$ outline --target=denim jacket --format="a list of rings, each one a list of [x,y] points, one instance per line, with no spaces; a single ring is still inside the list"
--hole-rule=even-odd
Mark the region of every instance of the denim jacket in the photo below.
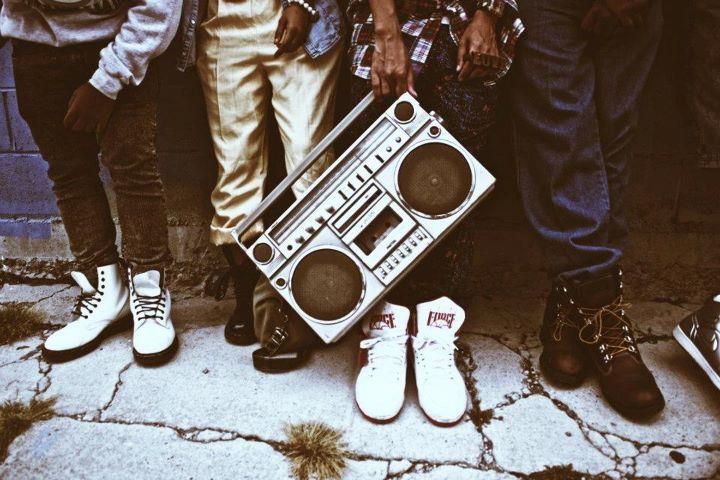
[[[336,45],[341,40],[343,32],[343,24],[340,9],[336,0],[316,0],[314,6],[319,14],[319,19],[311,24],[309,35],[304,47],[311,58],[316,58],[326,53]],[[177,67],[181,72],[195,65],[196,57],[196,37],[197,29],[203,20],[207,7],[207,0],[184,0],[182,16],[178,33],[180,45],[177,61]],[[287,7],[287,0],[282,0],[283,7]]]

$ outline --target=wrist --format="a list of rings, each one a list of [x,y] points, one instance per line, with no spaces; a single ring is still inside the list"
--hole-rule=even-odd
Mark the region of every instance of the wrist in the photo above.
[[[376,22],[374,29],[375,34],[376,38],[380,39],[384,41],[389,41],[396,40],[401,38],[401,29],[398,22],[396,21],[394,22],[390,22],[384,23],[380,22]]]

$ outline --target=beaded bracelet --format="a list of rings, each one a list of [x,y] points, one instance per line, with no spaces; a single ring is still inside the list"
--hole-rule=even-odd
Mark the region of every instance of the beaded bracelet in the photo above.
[[[287,6],[294,4],[299,6],[309,13],[311,18],[312,23],[319,18],[319,14],[316,9],[305,0],[287,0]]]
[[[478,0],[477,5],[478,9],[486,11],[491,14],[497,17],[501,17],[503,13],[505,4],[504,0]]]

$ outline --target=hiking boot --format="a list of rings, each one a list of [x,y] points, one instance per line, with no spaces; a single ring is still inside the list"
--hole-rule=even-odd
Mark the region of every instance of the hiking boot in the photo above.
[[[543,349],[540,359],[540,366],[545,376],[555,383],[568,387],[578,387],[588,374],[588,358],[578,336],[579,329],[572,314],[575,309],[574,304],[565,285],[559,282],[554,285],[548,297],[540,334]]]
[[[635,340],[630,319],[625,315],[629,304],[624,303],[621,276],[619,272],[580,283],[573,284],[570,290],[576,306],[577,323],[580,327],[579,338],[591,360],[603,393],[608,402],[621,414],[634,419],[646,418],[659,412],[664,408],[665,402],[652,374],[643,362]]]
[[[253,264],[248,260],[244,265],[238,265],[234,259],[232,250],[236,246],[223,246],[222,250],[229,264],[229,274],[232,280],[235,297],[235,308],[227,322],[224,331],[225,339],[232,344],[242,346],[254,344],[257,340],[254,328],[253,301],[253,293],[260,274]]]

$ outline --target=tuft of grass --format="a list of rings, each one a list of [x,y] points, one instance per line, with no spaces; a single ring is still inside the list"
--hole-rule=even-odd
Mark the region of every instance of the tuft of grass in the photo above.
[[[10,344],[14,342],[40,333],[48,327],[42,314],[33,309],[29,305],[20,303],[9,303],[0,306],[0,345]]]
[[[288,439],[285,453],[292,463],[292,473],[300,480],[339,480],[346,466],[345,457],[347,453],[341,432],[325,424],[317,422],[311,422],[286,426],[285,431]]]
[[[7,401],[0,405],[0,463],[4,461],[7,455],[7,449],[14,439],[29,429],[33,423],[49,419],[54,415],[53,407],[55,402],[55,398],[43,399],[37,399],[33,398],[28,405],[15,401]]]

